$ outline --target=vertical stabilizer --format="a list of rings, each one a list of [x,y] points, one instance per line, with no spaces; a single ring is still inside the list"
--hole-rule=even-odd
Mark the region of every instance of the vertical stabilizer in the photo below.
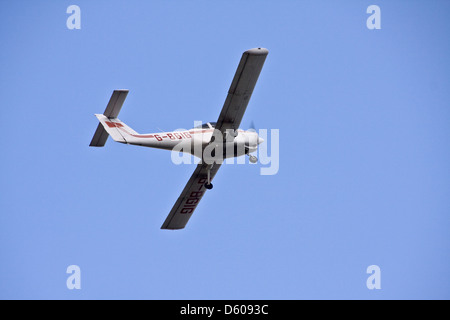
[[[112,120],[117,118],[118,115],[129,91],[130,90],[122,89],[120,90],[114,90],[114,91],[103,114],[104,119],[102,118],[105,122],[108,119]],[[90,146],[103,147],[105,144],[109,135],[111,134],[109,129],[107,131],[105,125],[103,125],[99,115],[96,115],[101,122],[98,126],[94,136],[91,141]],[[117,135],[113,135],[113,139],[119,142],[126,142],[123,136],[121,141]],[[114,132],[118,130],[112,129],[111,132]],[[120,140],[116,140],[117,137]],[[121,133],[117,132],[119,135]]]

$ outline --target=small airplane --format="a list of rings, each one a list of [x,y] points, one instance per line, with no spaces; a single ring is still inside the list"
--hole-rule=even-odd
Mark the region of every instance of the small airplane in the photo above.
[[[250,154],[255,151],[264,140],[253,130],[240,130],[239,126],[244,114],[268,53],[266,48],[254,48],[244,52],[241,59],[227,95],[224,105],[216,122],[209,122],[189,130],[143,134],[139,134],[117,118],[129,90],[114,90],[104,113],[95,115],[100,122],[90,144],[93,147],[103,147],[109,135],[117,142],[127,144],[170,150],[175,150],[193,155],[201,159],[195,170],[160,229],[183,229],[186,225],[207,189],[212,189],[213,186],[211,182],[225,158],[249,155],[249,161],[256,164],[257,158]]]

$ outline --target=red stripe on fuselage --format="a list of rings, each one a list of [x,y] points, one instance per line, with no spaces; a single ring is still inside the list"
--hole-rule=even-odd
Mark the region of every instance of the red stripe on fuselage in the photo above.
[[[137,134],[132,134],[125,129],[123,125],[124,124],[109,121],[105,121],[105,123],[109,126],[107,127],[113,128],[115,127],[123,131],[129,135],[138,138],[155,138],[155,134],[143,135]],[[202,133],[211,132],[214,130],[212,129],[203,129],[205,130],[187,131],[186,132],[186,133],[193,134],[197,134]],[[166,134],[160,138],[166,139],[168,138]],[[177,132],[175,132],[170,133],[173,134]],[[173,140],[175,139],[170,139]]]

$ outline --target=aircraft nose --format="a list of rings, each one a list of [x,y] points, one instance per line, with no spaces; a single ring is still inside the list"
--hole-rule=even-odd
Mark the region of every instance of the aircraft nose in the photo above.
[[[258,145],[264,142],[264,139],[258,136],[258,142],[257,140],[258,144]]]

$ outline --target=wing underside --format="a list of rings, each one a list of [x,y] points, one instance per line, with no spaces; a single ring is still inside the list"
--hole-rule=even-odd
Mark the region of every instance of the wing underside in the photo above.
[[[227,97],[216,124],[215,128],[223,133],[228,129],[238,129],[252,94],[268,53],[268,50],[263,48],[255,48],[244,52],[242,56],[229,90]]]
[[[162,226],[161,229],[181,229],[185,227],[195,209],[206,191],[205,183],[207,182],[207,171],[208,165],[205,163],[202,164],[198,164],[195,170],[172,209]],[[210,170],[210,180],[212,180],[220,167],[220,164],[214,164]]]

